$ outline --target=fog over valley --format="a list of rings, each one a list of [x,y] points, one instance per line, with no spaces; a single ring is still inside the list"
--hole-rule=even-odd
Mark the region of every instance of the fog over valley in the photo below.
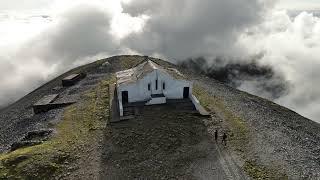
[[[320,26],[320,11],[312,10],[292,10],[281,8],[276,8],[278,1],[248,0],[231,0],[227,1],[213,0],[160,1],[152,0],[130,0],[104,1],[100,0],[69,2],[60,0],[52,1],[43,0],[35,6],[32,0],[27,10],[19,10],[18,5],[12,1],[14,9],[7,6],[1,6],[0,13],[0,106],[5,106],[15,101],[46,82],[71,68],[113,55],[126,54],[139,54],[163,58],[175,63],[179,63],[239,89],[271,100],[295,111],[315,121],[320,122],[320,84]]]

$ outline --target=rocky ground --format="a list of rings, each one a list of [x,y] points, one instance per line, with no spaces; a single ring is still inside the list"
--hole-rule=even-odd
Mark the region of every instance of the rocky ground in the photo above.
[[[210,96],[217,97],[224,104],[226,109],[244,121],[248,127],[248,143],[246,146],[246,150],[242,155],[247,162],[258,164],[260,167],[273,170],[277,169],[277,174],[290,179],[320,179],[320,148],[319,144],[320,140],[320,124],[303,117],[292,111],[269,101],[240,91],[203,76],[195,76],[191,76],[195,83],[205,89]]]
[[[228,158],[230,164],[225,165],[227,160],[218,152],[227,150],[216,143],[208,132],[208,128],[203,121],[214,123],[220,120],[213,118],[207,118],[191,113],[185,112],[178,107],[172,108],[169,106],[161,105],[159,106],[144,107],[140,115],[134,119],[110,125],[110,133],[105,142],[104,155],[102,160],[105,170],[101,177],[108,179],[137,179],[141,178],[160,179],[226,179],[231,176],[233,180],[244,178],[242,171]],[[228,168],[232,168],[232,173]],[[227,170],[229,174],[223,172]]]
[[[320,161],[319,137],[320,125],[276,104],[229,87],[214,80],[187,70],[181,69],[195,83],[194,94],[198,97],[202,104],[211,114],[210,118],[203,117],[167,106],[154,106],[143,109],[140,115],[131,120],[113,124],[106,124],[109,118],[108,95],[108,84],[113,82],[113,73],[117,71],[135,66],[146,58],[138,56],[118,56],[96,62],[73,70],[51,81],[10,106],[0,111],[0,152],[5,153],[0,155],[0,179],[250,179],[319,179]],[[57,101],[77,100],[76,104],[37,115],[33,115],[31,105],[43,96],[53,93],[60,93],[60,97]],[[45,129],[49,129],[51,133],[43,144],[18,149],[12,152],[8,152],[13,143],[18,142],[34,132]],[[74,72],[85,72],[89,75],[76,85],[69,88],[62,88],[60,84],[62,78]],[[225,131],[228,135],[228,142],[226,147],[221,144],[221,138],[217,143],[213,139],[214,130],[219,130],[219,134]],[[158,63],[164,66],[175,66],[166,62],[154,59]]]

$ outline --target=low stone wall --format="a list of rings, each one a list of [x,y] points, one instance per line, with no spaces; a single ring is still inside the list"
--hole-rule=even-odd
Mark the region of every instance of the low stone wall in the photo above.
[[[121,118],[123,115],[123,106],[121,101],[118,102],[119,106],[119,111]]]
[[[70,75],[62,80],[62,85],[63,87],[67,87],[75,85],[77,82],[86,77],[86,74],[85,73],[82,73],[78,74],[74,74]]]
[[[190,98],[190,99],[194,105],[196,109],[201,115],[208,116],[211,114],[207,112],[201,105],[198,99],[192,94],[191,94],[189,98]]]

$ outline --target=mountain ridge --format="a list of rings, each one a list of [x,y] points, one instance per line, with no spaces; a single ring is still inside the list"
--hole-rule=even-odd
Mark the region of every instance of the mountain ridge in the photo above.
[[[163,107],[152,109],[159,117],[147,113],[137,119],[118,124],[107,124],[108,116],[108,84],[114,83],[114,72],[135,66],[144,60],[144,56],[129,56],[125,55],[106,58],[71,70],[41,86],[16,102],[0,111],[0,121],[1,125],[0,146],[1,152],[7,152],[0,155],[0,178],[67,179],[108,178],[122,178],[127,179],[138,177],[160,179],[161,177],[170,178],[198,179],[205,178],[226,179],[224,178],[241,179],[277,178],[290,179],[303,178],[316,179],[320,177],[319,172],[320,166],[317,160],[320,156],[320,149],[317,149],[317,144],[320,140],[318,133],[320,129],[320,125],[286,108],[264,99],[235,89],[217,81],[162,60],[151,58],[162,66],[175,67],[195,83],[195,94],[203,105],[211,114],[211,118],[201,118],[190,115],[176,113]],[[52,93],[61,93],[63,99],[71,96],[79,98],[76,104],[66,108],[54,110],[40,115],[33,115],[31,105],[43,96]],[[12,143],[19,141],[29,133],[49,128],[55,130],[48,140],[39,145],[19,149],[12,152],[8,152]],[[64,76],[79,72],[84,72],[88,74],[87,78],[74,87],[68,88],[61,88],[60,81]],[[213,134],[215,130],[219,130],[219,134],[224,132],[228,133],[228,146],[224,147],[213,140]],[[144,171],[145,165],[150,166],[150,172]],[[145,144],[144,149],[134,144]],[[157,125],[156,127],[148,125],[149,121]],[[54,161],[57,157],[62,161]],[[187,154],[190,149],[193,153]],[[126,159],[132,159],[128,163]],[[215,170],[209,169],[214,166]]]

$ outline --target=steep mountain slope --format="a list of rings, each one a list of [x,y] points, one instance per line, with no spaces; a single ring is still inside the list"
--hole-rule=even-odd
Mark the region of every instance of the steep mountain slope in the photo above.
[[[157,106],[149,107],[138,117],[132,120],[114,124],[108,124],[109,114],[109,85],[115,82],[114,73],[134,66],[146,59],[140,56],[116,56],[77,68],[60,76],[32,92],[20,100],[0,111],[0,179],[129,179],[140,178],[163,179],[246,179],[250,177],[256,179],[262,178],[285,179],[320,179],[320,150],[318,146],[320,139],[320,125],[278,105],[261,98],[239,91],[195,72],[191,72],[187,69],[180,69],[190,80],[194,81],[194,93],[199,99],[201,103],[211,114],[210,118],[202,117],[182,111],[178,111],[167,106]],[[74,99],[78,102],[70,106],[33,116],[32,105],[43,96],[53,93],[60,93],[60,100]],[[61,87],[61,78],[76,72],[86,72],[88,76],[76,85],[68,88]],[[42,143],[10,152],[10,145],[27,138],[33,141],[40,138]],[[226,132],[228,136],[228,142],[226,148],[219,141],[215,142],[213,136],[215,129],[221,133]],[[158,59],[152,59],[157,63],[163,66],[176,67],[172,64]],[[41,135],[37,132],[48,130],[49,134]]]

